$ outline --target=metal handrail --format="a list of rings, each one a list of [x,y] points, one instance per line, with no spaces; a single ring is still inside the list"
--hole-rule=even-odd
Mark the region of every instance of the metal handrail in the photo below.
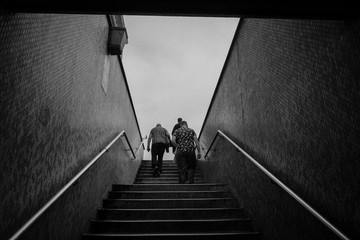
[[[135,155],[137,156],[141,148],[141,145],[144,151],[145,149],[145,147],[143,141],[144,143],[144,141],[147,137],[143,138],[142,138],[138,148],[134,148],[138,150],[136,151]]]
[[[98,154],[74,177],[53,197],[31,218],[8,240],[14,240],[16,239],[22,234],[51,206],[56,200],[60,198],[64,192],[65,192],[89,169],[105,152],[109,150],[109,149],[120,137],[125,136],[125,138],[128,144],[135,159],[136,159],[136,155],[135,155],[131,145],[124,130],[116,136],[102,151]]]
[[[130,150],[134,158],[135,159],[136,159],[136,155],[135,154],[128,138],[125,132],[126,131],[122,131],[122,134],[120,133],[117,138],[122,137],[120,136],[124,136],[128,145],[129,145],[130,149],[127,150]],[[115,142],[117,140],[116,138]]]
[[[283,183],[266,169],[260,164],[241,148],[225,134],[222,131],[218,130],[209,148],[204,156],[204,158],[206,158],[213,144],[214,144],[215,140],[218,136],[222,136],[223,137],[233,145],[236,149],[242,153],[254,164],[263,172],[275,182],[284,190],[289,194],[298,202],[314,215],[318,219],[338,236],[342,239],[347,240],[351,240],[321,215],[302,199],[297,195]]]

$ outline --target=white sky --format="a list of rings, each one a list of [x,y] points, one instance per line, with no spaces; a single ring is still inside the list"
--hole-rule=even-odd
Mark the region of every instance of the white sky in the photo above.
[[[170,134],[179,116],[187,121],[189,126],[199,135],[204,120],[213,94],[234,35],[239,19],[235,18],[184,17],[134,16],[124,16],[125,25],[128,35],[128,43],[124,47],[122,59],[126,75],[139,124],[142,136],[148,136],[151,129],[158,123],[168,130]],[[173,154],[165,154],[164,159],[173,159]],[[150,154],[146,153],[143,159],[150,159]]]

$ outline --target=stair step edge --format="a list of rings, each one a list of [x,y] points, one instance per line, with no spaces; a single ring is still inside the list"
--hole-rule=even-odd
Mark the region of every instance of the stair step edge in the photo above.
[[[215,211],[213,210],[217,211],[232,210],[234,211],[237,210],[244,210],[243,206],[238,208],[156,208],[158,209],[150,208],[145,209],[131,208],[98,208],[98,210],[113,211],[189,211]]]
[[[209,233],[205,232],[201,233],[197,232],[191,233],[142,233],[138,234],[134,233],[87,233],[83,234],[84,236],[88,235],[95,236],[145,236],[204,236],[223,235],[248,235],[246,234],[252,235],[256,235],[260,234],[259,232],[255,231],[235,231],[229,232],[231,231],[228,231],[224,232],[213,232]]]
[[[115,191],[111,190],[113,191],[109,191],[109,193],[151,193],[149,194],[156,193],[229,193],[229,191],[223,190],[208,190],[206,191],[202,190],[196,191],[198,190],[193,190],[185,191],[187,190],[171,191],[161,191],[157,190],[153,191],[143,191],[131,190]]]
[[[153,201],[162,202],[166,201],[171,202],[177,202],[181,201],[182,202],[197,202],[204,201],[211,202],[223,200],[236,201],[236,199],[234,198],[195,198],[197,199],[191,198],[185,198],[167,199],[127,199],[119,198],[111,199],[107,198],[103,200],[105,201],[114,202],[114,201],[121,202],[155,202]]]
[[[192,185],[186,184],[172,184],[175,185],[179,185],[184,186],[182,185],[193,186],[223,186],[223,185],[227,186],[229,184],[225,183],[203,183],[201,184],[190,184]],[[113,184],[113,186],[135,186],[140,185],[138,186],[143,186],[143,184]],[[154,186],[158,185],[163,186],[162,184],[148,184],[149,186],[154,185]]]
[[[143,220],[105,220],[93,219],[89,220],[92,222],[105,223],[144,223],[157,222],[159,223],[164,222],[168,223],[170,222],[174,223],[185,222],[202,222],[200,223],[207,222],[226,222],[239,221],[243,222],[252,221],[252,219],[248,218],[239,218],[217,219],[213,218],[215,219],[184,219],[178,220],[180,219],[175,219],[159,220],[155,219],[147,220],[149,219]]]

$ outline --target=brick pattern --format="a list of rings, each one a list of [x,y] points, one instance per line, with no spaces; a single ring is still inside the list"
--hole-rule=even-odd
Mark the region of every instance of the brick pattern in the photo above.
[[[0,19],[0,72],[1,76],[0,103],[2,118],[0,126],[1,179],[0,184],[1,199],[0,204],[0,236],[6,238],[13,233],[94,157],[122,130],[126,130],[133,147],[138,147],[141,137],[129,96],[121,64],[116,56],[108,56],[106,51],[108,32],[107,16],[96,15],[28,14],[1,14]],[[138,161],[131,162],[122,144],[117,144],[117,153],[108,152],[96,169],[91,171],[83,178],[89,181],[79,181],[79,185],[71,190],[64,199],[66,207],[62,205],[54,206],[53,211],[39,220],[28,234],[29,239],[77,239],[86,229],[89,217],[93,214],[103,195],[114,182],[132,183]],[[105,58],[110,59],[110,70],[107,95],[102,89],[101,84]],[[49,119],[45,126],[39,119],[43,108],[49,109]],[[52,226],[46,225],[52,221]]]
[[[217,129],[223,130],[262,164],[312,206],[343,231],[356,240],[360,235],[357,225],[360,220],[359,201],[360,163],[358,159],[360,152],[360,105],[359,84],[360,70],[358,66],[360,58],[360,21],[303,20],[287,19],[243,19],[238,29],[219,83],[218,88],[200,136],[203,147],[209,145]],[[234,150],[222,141],[209,163],[200,162],[211,180],[226,180],[231,182],[239,192],[241,201],[250,207],[254,218],[264,235],[264,239],[336,239],[296,203],[281,191]]]

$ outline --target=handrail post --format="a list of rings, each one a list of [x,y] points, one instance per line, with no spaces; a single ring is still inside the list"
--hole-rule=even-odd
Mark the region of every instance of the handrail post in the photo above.
[[[142,145],[143,150],[145,150],[145,147],[143,142],[146,138],[147,140],[147,137],[144,138],[141,138],[141,140],[138,148],[137,149],[136,153],[134,154],[137,156],[139,151],[140,151]]]
[[[208,154],[210,151],[218,136],[219,136],[219,132],[217,131],[208,149],[204,156],[204,159],[206,159]]]
[[[134,158],[132,159],[135,160],[136,158],[136,156],[131,145],[129,140],[125,131],[124,132],[122,136],[124,136],[127,143],[130,148],[129,150],[130,150]]]

